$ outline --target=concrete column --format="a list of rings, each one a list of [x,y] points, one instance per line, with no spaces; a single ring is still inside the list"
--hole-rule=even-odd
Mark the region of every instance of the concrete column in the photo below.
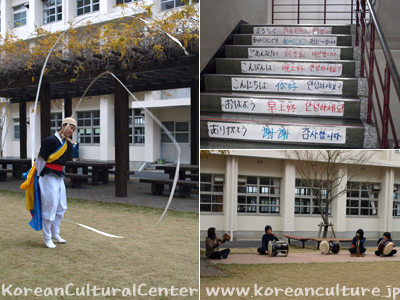
[[[11,5],[11,1],[1,1],[0,7],[1,9],[1,33],[4,38],[6,32],[7,32],[10,27],[10,21],[12,25],[13,19],[13,11]]]
[[[69,20],[74,20],[74,19],[77,15],[76,1],[63,1],[63,16],[62,14],[63,20],[63,24],[67,25]]]
[[[40,25],[40,27],[43,23],[43,2],[41,1],[33,0],[29,0],[29,7],[27,10],[27,20],[28,32],[32,34],[35,30],[35,25]]]
[[[333,221],[335,233],[337,237],[345,237],[346,233],[346,222],[347,220],[346,215],[347,193],[343,193],[332,202],[332,211]],[[343,169],[345,170],[340,170],[340,172],[346,172],[341,183],[333,192],[333,195],[337,195],[341,191],[347,189],[347,169]]]
[[[394,179],[394,172],[393,168],[386,168],[383,172],[383,178],[381,182],[381,187],[379,195],[378,211],[378,215],[380,219],[380,224],[379,233],[380,237],[383,232],[392,230],[392,221],[393,201]]]
[[[153,119],[149,114],[145,113],[145,162],[154,162],[156,159],[161,158],[161,128]],[[149,109],[156,117],[158,112],[154,109]]]
[[[105,15],[112,13],[113,7],[113,5],[116,5],[116,1],[102,0],[100,0],[100,11],[99,9],[100,14]]]
[[[237,224],[237,192],[238,170],[238,157],[232,156],[227,156],[226,170],[224,192],[225,196],[224,201],[225,229],[230,232],[231,236],[236,240]]]
[[[289,161],[285,160],[283,163],[283,177],[281,183],[280,213],[282,217],[282,234],[290,234],[295,231],[294,224],[294,211],[295,189],[295,169],[293,165]]]
[[[110,95],[103,95],[99,96],[100,104],[100,146],[102,150],[100,152],[100,160],[111,160],[114,158],[113,153],[114,141],[113,137],[114,133],[114,98]]]

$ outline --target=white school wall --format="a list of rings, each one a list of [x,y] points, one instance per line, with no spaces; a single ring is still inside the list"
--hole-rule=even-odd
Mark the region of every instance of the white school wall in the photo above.
[[[293,234],[316,237],[318,233],[318,224],[322,222],[320,215],[304,216],[294,214],[295,182],[295,172],[293,166],[287,161],[282,158],[281,152],[273,150],[233,150],[227,155],[212,155],[207,159],[201,159],[201,174],[224,174],[223,213],[200,212],[200,224],[201,238],[205,238],[208,227],[216,227],[219,233],[226,232],[231,233],[234,239],[241,240],[258,240],[263,236],[265,225],[270,225],[280,238],[285,234]],[[353,237],[357,229],[362,228],[367,238],[378,238],[386,231],[391,231],[394,238],[400,237],[400,217],[392,217],[393,205],[393,189],[395,184],[400,184],[400,153],[396,153],[392,150],[374,150],[373,162],[379,166],[366,166],[359,175],[349,179],[353,181],[376,183],[380,184],[380,189],[378,195],[378,216],[346,216],[346,210],[347,194],[343,194],[332,203],[332,215],[328,220],[334,224],[334,228],[337,238]],[[279,215],[249,215],[237,213],[237,175],[276,177],[281,178],[280,211]],[[232,176],[232,170],[236,169],[233,165],[237,166],[236,174]],[[248,157],[253,153],[254,157]],[[328,236],[332,236],[330,230]],[[350,172],[345,177],[350,176]]]

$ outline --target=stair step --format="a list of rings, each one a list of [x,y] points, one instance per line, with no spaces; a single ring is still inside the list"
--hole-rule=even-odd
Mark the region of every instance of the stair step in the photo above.
[[[328,61],[330,62],[315,60],[302,60],[298,61],[280,60],[246,60],[239,58],[216,58],[216,72],[219,74],[258,74],[289,75],[300,76],[298,75],[319,76],[350,77],[355,77],[355,61]]]
[[[292,46],[271,46],[267,47],[263,46],[254,46],[232,45],[227,45],[225,48],[225,57],[230,58],[264,59],[285,59],[302,60],[307,59],[330,60],[353,60],[353,48],[348,46],[328,47],[322,47],[304,46],[300,47]]]
[[[323,145],[336,148],[362,148],[364,137],[364,126],[360,120],[317,118],[291,117],[289,121],[286,116],[254,115],[235,113],[208,113],[202,115],[200,119],[200,139],[208,139],[227,140],[231,141],[231,146],[224,149],[230,149],[237,148],[236,141],[240,140],[260,143],[266,148],[271,144],[292,145],[290,144],[313,145]]]
[[[209,92],[251,92],[274,93],[319,94],[324,94],[350,96],[357,96],[357,78],[351,78],[324,77],[288,76],[244,75],[232,75],[206,74],[204,76],[206,91]]]
[[[332,47],[339,46],[352,46],[352,39],[351,35],[312,35],[314,36],[306,35],[282,35],[268,36],[248,34],[233,34],[233,41],[234,45],[248,45],[261,46],[290,45],[299,47],[304,46],[328,46]]]
[[[298,116],[327,117],[338,118],[348,118],[359,119],[360,113],[360,99],[356,97],[345,97],[325,95],[320,95],[316,96],[312,95],[303,96],[295,95],[285,95],[275,94],[263,95],[252,93],[200,93],[200,112],[237,113],[273,115]]]
[[[314,25],[310,26],[300,25],[276,25],[254,24],[242,24],[240,27],[240,32],[243,34],[248,34],[271,35],[277,35],[292,34],[290,35],[299,34],[307,34],[312,35],[319,34],[317,35],[326,34],[350,34],[351,30],[351,25],[335,25],[331,26],[323,25]]]

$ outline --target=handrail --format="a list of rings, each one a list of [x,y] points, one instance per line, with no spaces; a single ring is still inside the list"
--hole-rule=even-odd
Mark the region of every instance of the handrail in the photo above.
[[[388,45],[385,37],[381,29],[381,27],[379,21],[377,20],[375,11],[370,2],[370,0],[366,0],[366,2],[369,8],[370,14],[370,18],[372,18],[372,22],[374,23],[376,32],[381,43],[382,49],[383,52],[388,63],[388,65],[393,82],[395,85],[396,92],[400,101],[400,77],[392,55]]]
[[[357,42],[357,46],[361,40],[361,77],[365,73],[368,83],[368,102],[367,123],[371,125],[374,118],[374,124],[376,128],[379,146],[384,149],[390,148],[389,139],[389,130],[393,137],[394,148],[399,148],[399,143],[394,122],[390,108],[390,83],[393,82],[397,97],[400,104],[400,77],[392,55],[385,37],[382,31],[381,26],[376,16],[376,13],[370,0],[356,0]],[[384,74],[382,75],[375,53],[375,41],[379,41],[386,61]],[[365,17],[365,13],[368,7],[370,17],[368,23]],[[383,102],[381,99],[379,91],[383,94]],[[378,90],[376,80],[380,85]],[[379,76],[375,80],[375,74]],[[374,39],[377,34],[378,40]]]

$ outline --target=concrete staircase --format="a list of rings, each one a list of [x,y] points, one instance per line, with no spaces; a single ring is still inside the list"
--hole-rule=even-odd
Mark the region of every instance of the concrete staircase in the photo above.
[[[364,126],[360,118],[360,92],[359,81],[356,75],[356,65],[350,25],[315,25],[257,25],[241,24],[240,34],[233,34],[233,45],[226,45],[223,58],[215,58],[215,73],[203,74],[205,88],[200,97],[200,133],[202,149],[272,148],[363,148],[364,140]]]

